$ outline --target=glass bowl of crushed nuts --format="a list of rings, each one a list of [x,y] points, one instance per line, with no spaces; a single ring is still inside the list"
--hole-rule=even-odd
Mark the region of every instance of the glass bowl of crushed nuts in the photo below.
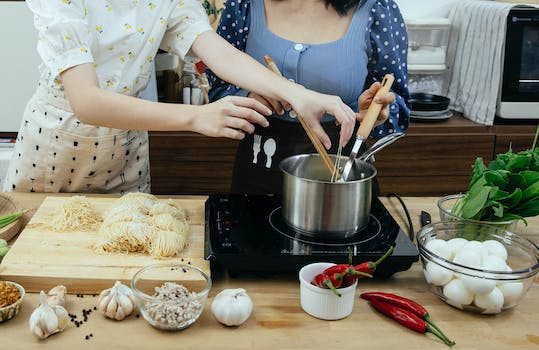
[[[5,281],[0,281],[0,323],[4,322],[11,319],[19,313],[20,308],[23,299],[25,295],[25,291],[23,287],[15,282]]]
[[[168,263],[148,265],[136,272],[131,281],[131,285],[139,311],[147,322],[157,328],[165,330],[180,330],[188,327],[196,321],[203,311],[212,283],[211,278],[199,268],[191,265]]]

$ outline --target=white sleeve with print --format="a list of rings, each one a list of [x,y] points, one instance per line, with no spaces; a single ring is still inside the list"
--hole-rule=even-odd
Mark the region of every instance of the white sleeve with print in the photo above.
[[[167,30],[161,44],[160,48],[166,51],[176,54],[183,60],[189,51],[196,38],[202,33],[212,29],[207,15],[199,0],[181,0],[172,11],[168,19]]]
[[[47,67],[50,74],[54,75],[53,78],[68,68],[85,63],[93,62],[93,58],[90,49],[92,41],[92,37],[88,25],[88,18],[87,11],[82,0],[26,0],[28,6],[34,14],[34,18],[35,26],[39,32],[37,50],[43,62]]]

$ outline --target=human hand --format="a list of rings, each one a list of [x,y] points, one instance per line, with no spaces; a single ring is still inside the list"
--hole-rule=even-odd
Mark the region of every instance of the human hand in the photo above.
[[[202,111],[192,120],[192,130],[211,137],[226,137],[240,140],[244,138],[246,133],[253,133],[255,128],[253,123],[266,127],[270,124],[265,117],[272,114],[271,109],[255,99],[251,98],[236,96],[228,96],[209,104],[198,106]]]
[[[258,101],[279,115],[283,115],[284,114],[284,110],[290,110],[291,108],[289,104],[285,102],[280,102],[274,99],[260,95],[254,92],[249,92],[248,97],[252,98]]]
[[[297,97],[292,95],[289,102],[298,115],[302,117],[318,137],[326,149],[331,148],[331,140],[322,127],[320,122],[325,113],[332,115],[336,118],[336,124],[341,126],[340,137],[339,144],[343,146],[347,144],[352,135],[355,123],[355,113],[337,96],[328,95],[319,93],[303,88],[301,88]]]
[[[389,107],[391,103],[395,102],[395,95],[391,92],[383,93],[375,98],[376,94],[381,87],[381,85],[379,82],[375,82],[366,90],[361,94],[358,100],[358,106],[359,110],[357,114],[357,120],[362,121],[366,114],[366,113],[374,98],[374,102],[382,105],[383,106],[379,115],[374,125],[375,127],[384,123],[388,119],[389,113]]]

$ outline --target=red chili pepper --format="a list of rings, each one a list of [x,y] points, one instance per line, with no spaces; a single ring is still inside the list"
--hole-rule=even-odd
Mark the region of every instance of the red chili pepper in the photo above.
[[[336,264],[325,269],[323,272],[329,275],[337,273],[343,273],[349,268],[353,266],[349,264]]]
[[[321,274],[316,275],[310,283],[321,288],[330,289],[338,296],[341,297],[341,294],[337,291],[330,278],[327,274],[323,273],[319,273]]]
[[[379,292],[370,292],[366,293],[362,293],[360,297],[369,301],[376,300],[380,301],[384,303],[391,304],[398,307],[409,311],[424,320],[428,323],[447,339],[445,335],[435,324],[430,318],[427,310],[423,306],[412,300],[404,297],[389,293]]]
[[[355,270],[353,265],[349,264],[339,264],[328,267],[322,272],[329,276],[335,288],[339,288],[342,286],[346,287],[352,284],[344,284],[343,281],[345,281],[348,276],[354,275],[364,277],[368,277],[373,278],[370,274]]]
[[[393,245],[384,253],[385,254],[376,261],[368,261],[354,266],[354,270],[360,272],[366,273],[372,275],[376,269],[378,265],[384,261],[388,256],[390,256],[393,251]],[[343,286],[347,286],[352,285],[355,281],[355,279],[359,279],[363,277],[361,274],[350,274],[346,276],[343,283]]]
[[[414,331],[422,333],[426,333],[428,332],[433,334],[447,345],[450,346],[456,344],[440,334],[425,321],[413,313],[407,310],[394,305],[392,304],[386,303],[374,298],[369,301],[373,307],[380,312],[390,317],[399,323]]]

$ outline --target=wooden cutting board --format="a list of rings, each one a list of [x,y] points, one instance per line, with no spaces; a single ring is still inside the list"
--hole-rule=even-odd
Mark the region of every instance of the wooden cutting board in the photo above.
[[[189,243],[180,256],[168,259],[155,259],[146,254],[135,253],[123,254],[100,254],[91,249],[97,238],[97,231],[83,232],[69,232],[61,233],[52,231],[46,224],[53,212],[61,206],[66,197],[50,197],[46,198],[31,219],[0,264],[0,278],[20,283],[29,292],[47,291],[55,285],[64,284],[70,293],[94,294],[112,286],[117,279],[128,285],[135,272],[145,266],[156,263],[173,261],[179,263],[190,264],[200,268],[209,275],[210,271],[209,262],[204,259],[204,205],[206,198],[201,196],[174,198],[188,212],[189,234]],[[114,204],[117,198],[87,197],[96,211],[104,213]]]

